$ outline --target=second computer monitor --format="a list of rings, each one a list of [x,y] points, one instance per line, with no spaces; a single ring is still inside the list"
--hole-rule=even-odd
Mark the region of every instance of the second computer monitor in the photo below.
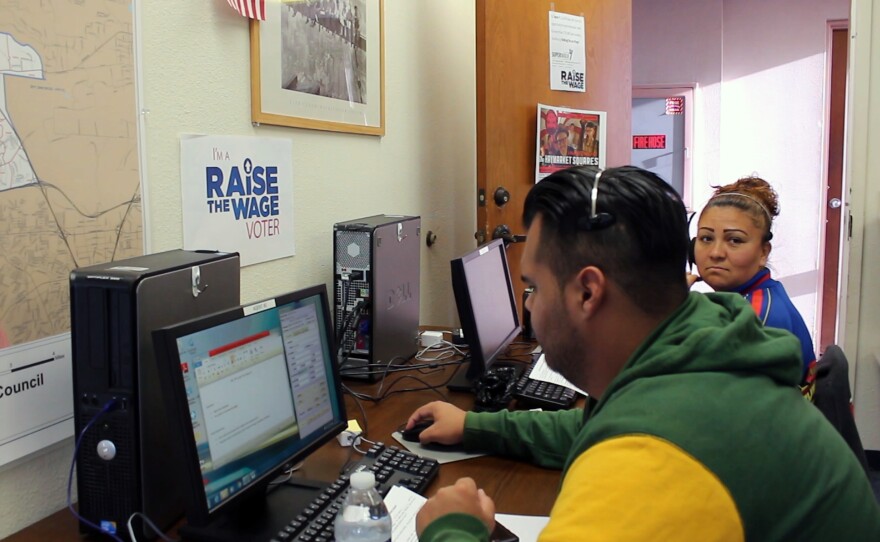
[[[521,331],[513,285],[508,265],[505,245],[501,239],[495,239],[464,255],[451,261],[452,284],[463,335],[469,347],[470,363],[466,370],[462,368],[449,384],[450,389],[463,391],[472,389],[473,384],[505,351]]]

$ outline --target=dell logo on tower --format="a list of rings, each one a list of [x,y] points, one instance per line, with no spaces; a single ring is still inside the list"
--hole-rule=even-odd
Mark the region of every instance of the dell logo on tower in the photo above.
[[[393,289],[388,292],[388,302],[386,310],[391,310],[409,301],[412,297],[412,290],[410,284],[407,282]]]

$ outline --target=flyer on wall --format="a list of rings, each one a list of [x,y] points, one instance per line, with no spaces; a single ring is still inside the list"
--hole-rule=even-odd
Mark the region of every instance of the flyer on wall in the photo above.
[[[582,110],[538,104],[537,111],[536,174],[535,183],[558,170],[573,166],[591,165],[605,168],[605,146],[606,112]]]
[[[239,253],[242,267],[294,255],[293,183],[292,142],[286,138],[182,134],[180,140],[182,205],[183,209],[183,248],[189,250],[208,249]]]
[[[586,88],[585,33],[585,24],[584,17],[553,11],[549,11],[550,89],[573,92],[585,92]]]

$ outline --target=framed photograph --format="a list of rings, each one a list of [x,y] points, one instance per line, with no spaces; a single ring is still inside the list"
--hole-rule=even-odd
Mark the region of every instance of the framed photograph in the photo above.
[[[373,135],[384,135],[384,67],[383,0],[284,0],[266,3],[266,21],[251,21],[251,74],[252,120],[256,123]]]

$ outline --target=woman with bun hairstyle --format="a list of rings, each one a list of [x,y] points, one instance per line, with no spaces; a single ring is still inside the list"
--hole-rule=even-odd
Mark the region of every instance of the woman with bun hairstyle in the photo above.
[[[700,277],[692,275],[688,277],[691,284],[699,278],[716,291],[736,292],[744,296],[765,326],[786,329],[795,335],[801,342],[803,362],[802,391],[811,400],[814,387],[816,358],[811,338],[803,319],[794,306],[781,283],[773,279],[766,265],[771,249],[773,218],[779,215],[778,195],[764,179],[753,176],[739,179],[734,183],[718,187],[700,214],[697,235],[693,242],[693,259]]]

